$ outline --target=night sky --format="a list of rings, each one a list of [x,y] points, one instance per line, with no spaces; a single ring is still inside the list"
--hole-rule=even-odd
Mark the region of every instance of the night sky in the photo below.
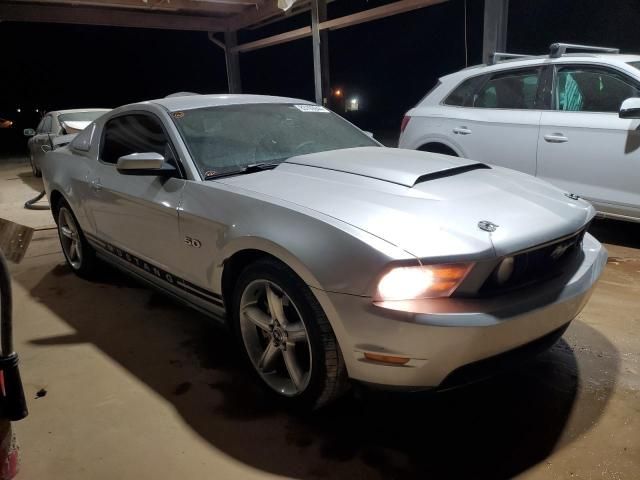
[[[0,77],[0,117],[11,118],[23,124],[35,122],[24,115],[34,115],[34,110],[86,107],[112,107],[131,102],[161,97],[176,91],[215,93],[226,92],[226,76],[223,52],[207,39],[206,33],[45,24],[28,24],[4,22],[0,24],[2,51]],[[397,130],[403,113],[414,105],[433,85],[438,77],[465,67],[465,0],[452,0],[443,4],[332,32],[329,36],[331,84],[360,99],[362,110],[350,118],[357,124],[371,130]],[[640,51],[640,0],[510,0],[508,51],[527,53],[545,53],[553,41],[575,42],[619,47],[624,51]],[[248,93],[272,94],[314,99],[311,38],[241,54],[243,90]],[[481,62],[483,0],[467,0],[468,60],[471,65]],[[244,42],[309,24],[309,14],[302,14],[259,30],[241,32],[239,41]],[[337,0],[329,4],[329,19],[388,3],[383,0]],[[1,141],[0,150],[8,148],[8,141]],[[22,111],[21,117],[15,113],[18,106]]]

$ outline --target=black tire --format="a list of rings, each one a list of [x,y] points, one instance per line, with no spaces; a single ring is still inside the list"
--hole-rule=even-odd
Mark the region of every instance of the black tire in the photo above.
[[[239,277],[234,290],[231,308],[232,325],[247,364],[264,389],[279,403],[287,408],[302,411],[314,410],[326,405],[335,400],[348,390],[349,384],[345,364],[336,337],[322,308],[306,284],[287,266],[274,259],[265,258],[257,261],[245,268]],[[240,309],[242,296],[249,285],[262,280],[272,283],[291,299],[305,327],[313,365],[310,371],[306,388],[291,397],[278,392],[265,381],[252,362],[243,338],[240,323]]]
[[[57,203],[55,210],[55,218],[62,251],[65,257],[67,265],[78,275],[83,278],[93,278],[95,274],[97,261],[96,253],[94,249],[88,242],[75,216],[68,203],[62,197]],[[71,258],[66,246],[69,239],[63,233],[63,225],[68,222],[73,222],[77,233],[77,239],[80,249],[79,257]]]

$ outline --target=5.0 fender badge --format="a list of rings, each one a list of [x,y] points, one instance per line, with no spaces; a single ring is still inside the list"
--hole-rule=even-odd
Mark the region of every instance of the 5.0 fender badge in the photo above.
[[[484,220],[480,221],[479,221],[477,225],[479,229],[480,229],[487,232],[495,232],[499,226],[499,225],[496,224],[489,221]]]
[[[579,200],[580,198],[581,197],[577,195],[572,193],[565,193],[564,195],[570,199],[573,200]]]

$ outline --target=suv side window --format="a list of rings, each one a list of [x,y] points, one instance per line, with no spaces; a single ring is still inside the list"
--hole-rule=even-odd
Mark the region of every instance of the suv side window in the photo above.
[[[522,109],[541,109],[544,107],[538,104],[538,87],[540,76],[540,68],[521,70],[506,72],[501,72],[493,75],[480,89],[474,96],[473,106],[477,108]]]
[[[581,112],[606,112],[617,113],[623,101],[628,98],[640,96],[640,86],[626,75],[608,68],[595,66],[566,66],[557,69],[555,95],[555,108],[560,111]]]
[[[116,164],[120,157],[134,153],[156,152],[162,155],[169,161],[175,164],[173,152],[169,141],[160,122],[151,116],[144,114],[133,114],[116,117],[110,120],[105,124],[100,157],[104,163]]]
[[[474,95],[477,90],[486,80],[487,76],[483,76],[479,76],[470,78],[464,81],[453,90],[444,101],[444,105],[469,107],[473,106]]]

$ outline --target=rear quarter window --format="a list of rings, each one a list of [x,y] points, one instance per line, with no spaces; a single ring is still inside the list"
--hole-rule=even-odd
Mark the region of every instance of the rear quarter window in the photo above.
[[[478,89],[485,81],[488,75],[482,75],[474,77],[465,80],[456,87],[446,98],[444,102],[445,105],[455,106],[472,107],[473,105],[475,93]]]

